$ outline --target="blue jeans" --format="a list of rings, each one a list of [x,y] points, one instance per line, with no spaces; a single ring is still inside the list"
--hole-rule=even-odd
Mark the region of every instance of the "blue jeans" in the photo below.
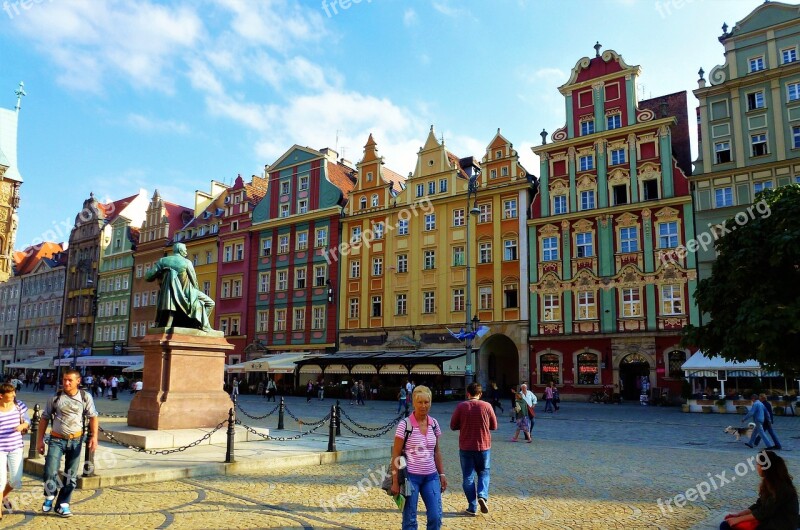
[[[55,508],[64,503],[69,504],[72,493],[76,486],[81,457],[82,439],[66,440],[50,436],[48,444],[48,449],[45,461],[44,480],[44,493],[45,497],[56,495]],[[63,484],[59,476],[59,469],[62,456],[65,460],[65,481]]]
[[[753,420],[755,426],[753,430],[749,444],[753,446],[753,447],[757,446],[762,437],[766,446],[767,444],[766,439],[766,435],[763,429],[763,426],[761,422]]]
[[[774,432],[772,428],[772,423],[768,422],[763,425],[765,432],[769,434],[773,441],[773,446],[779,448],[781,447],[781,443]],[[755,445],[759,443],[760,438],[757,437]],[[766,445],[766,438],[765,443]]]
[[[553,411],[554,409],[553,404],[553,400],[551,399],[546,399],[546,403],[545,405],[544,412]]]
[[[482,498],[488,500],[490,476],[490,450],[477,451],[459,450],[463,481],[462,485],[468,504],[469,511],[477,511],[477,498]],[[478,478],[476,487],[475,476],[476,472]]]
[[[421,495],[426,508],[427,522],[426,530],[440,530],[442,523],[442,514],[441,485],[438,473],[434,473],[427,475],[420,475],[408,473],[408,479],[411,484],[411,493],[406,498],[402,519],[402,530],[414,530],[418,529],[417,514],[418,497]]]

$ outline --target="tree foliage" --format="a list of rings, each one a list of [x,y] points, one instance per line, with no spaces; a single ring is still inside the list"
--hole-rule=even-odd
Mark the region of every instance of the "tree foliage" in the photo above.
[[[718,354],[730,361],[758,360],[764,366],[782,371],[787,377],[800,373],[800,183],[761,192],[752,207],[745,208],[725,223],[723,234],[714,244],[718,254],[710,277],[699,282],[695,298],[701,313],[710,314],[711,320],[698,327],[688,326],[684,331],[684,343],[695,346],[711,354]]]

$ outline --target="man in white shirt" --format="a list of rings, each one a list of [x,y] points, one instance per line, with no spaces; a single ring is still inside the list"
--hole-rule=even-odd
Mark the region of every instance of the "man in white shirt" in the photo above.
[[[533,392],[529,391],[527,385],[523,383],[520,388],[520,394],[523,400],[528,408],[527,412],[529,420],[530,429],[529,433],[532,437],[532,430],[534,422],[534,409],[537,403],[537,399],[535,394]]]
[[[119,381],[117,377],[116,376],[112,376],[110,384],[111,386],[111,393],[112,391],[111,399],[113,400],[117,400],[118,389]]]

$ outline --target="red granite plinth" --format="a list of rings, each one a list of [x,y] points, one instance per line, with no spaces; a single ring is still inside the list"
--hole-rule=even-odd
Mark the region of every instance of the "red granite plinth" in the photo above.
[[[214,427],[227,419],[232,403],[227,393],[223,390],[225,351],[233,349],[221,332],[206,333],[195,330],[179,328],[166,332],[163,328],[151,329],[140,342],[144,352],[143,389],[132,400],[128,413],[128,426],[157,430]]]

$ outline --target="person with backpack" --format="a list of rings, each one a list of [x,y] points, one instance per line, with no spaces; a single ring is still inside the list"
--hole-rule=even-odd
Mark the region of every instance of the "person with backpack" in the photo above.
[[[82,451],[84,417],[88,417],[91,436],[86,444],[92,453],[97,449],[99,425],[98,416],[93,399],[89,393],[79,387],[81,380],[80,372],[74,369],[68,369],[63,373],[62,380],[63,391],[58,391],[53,398],[47,402],[39,424],[37,447],[39,454],[45,455],[44,436],[49,423],[51,428],[44,468],[44,500],[41,511],[48,513],[52,511],[63,517],[70,517],[72,513],[69,504],[72,493],[76,486]],[[59,478],[59,469],[62,455],[65,461],[65,482]]]
[[[14,488],[20,488],[22,484],[23,458],[23,449],[24,445],[22,435],[27,432],[30,425],[27,406],[23,402],[16,400],[16,390],[10,383],[1,383],[0,388],[0,491],[2,491],[2,504],[0,504],[0,521],[3,517],[2,510],[6,505],[7,497]]]

